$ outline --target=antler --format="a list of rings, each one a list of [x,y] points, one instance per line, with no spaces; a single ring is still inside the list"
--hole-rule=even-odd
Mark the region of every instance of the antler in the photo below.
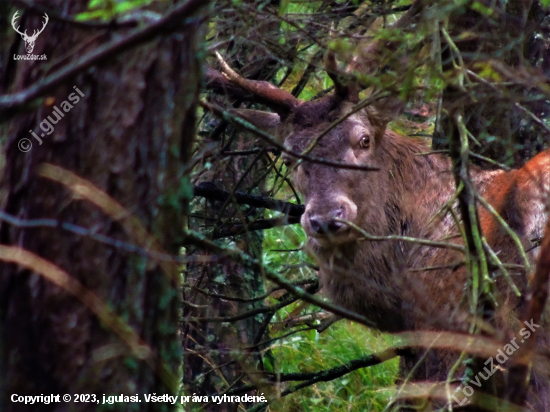
[[[356,59],[354,59],[349,68],[349,70],[371,75],[387,64],[387,60],[391,60],[394,64],[400,64],[399,57],[394,55],[400,43],[392,40],[379,39],[368,43],[363,46]],[[431,2],[431,0],[415,0],[411,6],[397,22],[390,26],[391,29],[405,30],[409,27],[414,27],[422,17],[422,12]],[[396,70],[397,66],[390,69]]]
[[[338,98],[356,103],[359,101],[359,93],[357,81],[350,80],[344,84],[345,80],[341,74],[340,76],[335,54],[331,49],[325,54],[324,61],[325,67],[329,76],[333,82],[335,87],[335,93]]]
[[[16,27],[16,21],[19,17],[18,15],[18,11],[16,11],[12,19],[12,26],[16,32],[22,36],[27,41],[35,41],[38,36],[45,28],[48,22],[49,22],[49,18],[47,14],[45,13],[44,12],[45,20],[41,29],[39,30],[34,30],[33,35],[29,37],[26,33],[27,29],[23,32],[19,31],[19,26]]]
[[[360,48],[361,50],[348,67],[347,72],[357,72],[366,75],[373,76],[380,70],[384,71],[386,67],[393,71],[399,71],[399,65],[403,65],[402,55],[397,53],[400,42],[391,40],[379,39],[371,42]],[[377,101],[366,108],[369,120],[375,129],[375,140],[381,139],[384,134],[387,124],[401,113],[404,107],[404,103],[398,95],[394,94]],[[393,29],[399,29],[403,30],[418,23],[422,17],[423,10],[433,2],[430,0],[415,0],[408,11],[396,22],[390,27]],[[366,87],[366,85],[355,82],[356,91]]]
[[[49,20],[49,18],[47,14],[45,13],[44,12],[45,20],[41,29],[39,30],[34,30],[33,34],[30,38],[30,40],[35,40],[38,36],[45,28]]]
[[[266,81],[258,81],[246,79],[239,75],[229,66],[217,51],[216,56],[223,70],[222,74],[229,82],[239,87],[249,93],[255,95],[257,101],[262,103],[271,108],[282,117],[286,117],[291,112],[302,103],[301,101],[285,90],[280,89]]]
[[[17,18],[19,17],[18,15],[18,11],[16,11],[12,19],[12,26],[16,32],[22,36],[27,37],[26,33],[26,29],[24,33],[23,34],[20,30],[19,32],[19,26],[17,27],[15,26]]]

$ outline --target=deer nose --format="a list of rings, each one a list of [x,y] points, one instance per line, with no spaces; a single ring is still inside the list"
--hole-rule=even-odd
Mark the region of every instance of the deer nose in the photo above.
[[[324,217],[319,215],[309,216],[309,224],[312,231],[318,234],[335,234],[339,231],[345,226],[344,223],[334,220],[334,218],[344,219],[344,210],[341,206],[340,208],[332,210],[329,215]]]

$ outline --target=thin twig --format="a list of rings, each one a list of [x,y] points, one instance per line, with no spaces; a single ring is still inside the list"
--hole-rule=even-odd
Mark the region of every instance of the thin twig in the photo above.
[[[379,236],[375,236],[368,233],[366,231],[355,224],[349,221],[342,219],[335,218],[334,220],[345,224],[349,226],[363,236],[365,240],[372,241],[400,241],[423,245],[424,246],[429,246],[437,248],[446,248],[458,251],[464,253],[465,249],[464,246],[459,245],[451,243],[442,242],[434,241],[426,239],[417,238],[395,235]]]
[[[297,287],[278,273],[264,266],[256,259],[240,250],[217,244],[207,239],[200,233],[188,230],[185,233],[185,244],[192,244],[198,247],[227,257],[241,264],[246,267],[263,274],[265,278],[271,281],[287,290],[303,300],[328,311],[370,327],[374,326],[373,322],[363,316],[334,304],[328,302],[315,297],[305,291],[304,289]]]
[[[483,244],[487,253],[488,253],[489,257],[494,264],[498,267],[506,279],[512,289],[516,295],[516,296],[520,297],[521,293],[511,278],[511,276],[506,268],[498,257],[497,255],[483,237]]]
[[[304,155],[301,153],[295,152],[287,148],[276,140],[273,136],[257,128],[253,125],[242,118],[238,117],[218,106],[202,101],[198,103],[205,109],[210,111],[228,121],[234,123],[247,130],[257,135],[271,145],[293,157],[314,163],[320,164],[337,168],[368,171],[378,171],[379,168],[369,166],[352,164],[336,162],[332,162],[324,159]]]
[[[477,199],[482,205],[493,217],[502,227],[511,238],[514,242],[524,262],[525,268],[528,273],[531,269],[531,264],[528,258],[522,243],[518,235],[512,230],[508,224],[492,206],[476,191],[475,195]]]
[[[298,390],[316,383],[330,381],[338,378],[358,369],[374,366],[392,359],[399,355],[400,350],[390,348],[379,353],[368,355],[358,359],[355,359],[345,364],[326,370],[310,373],[283,373],[276,375],[271,375],[271,382],[297,381],[306,380],[306,381],[292,388],[287,389],[281,393],[281,397],[286,396]],[[258,388],[254,385],[247,385],[236,389],[227,393],[229,395],[236,395],[248,392]],[[266,375],[270,378],[270,373]]]
[[[275,305],[267,307],[262,307],[251,310],[244,313],[238,314],[233,316],[223,317],[185,317],[182,322],[210,322],[214,323],[233,322],[250,318],[255,316],[259,314],[268,313],[272,313],[276,312],[282,308],[287,306],[295,302],[298,299],[293,297],[292,298],[286,299],[279,303]]]
[[[489,158],[475,153],[471,151],[470,150],[469,156],[473,157],[488,163],[506,171],[508,171],[512,170],[511,168],[506,165]]]

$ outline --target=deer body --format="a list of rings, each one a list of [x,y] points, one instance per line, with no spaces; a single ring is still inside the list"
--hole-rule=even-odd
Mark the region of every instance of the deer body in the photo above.
[[[378,171],[347,170],[306,162],[299,165],[293,175],[297,187],[304,196],[306,209],[301,223],[308,235],[308,245],[319,259],[321,280],[326,291],[335,302],[368,318],[381,330],[393,332],[438,327],[466,331],[467,307],[462,314],[458,306],[467,306],[463,298],[468,279],[460,252],[442,248],[438,249],[402,241],[376,241],[360,240],[361,234],[343,225],[336,230],[329,230],[330,221],[338,215],[375,236],[395,235],[440,241],[447,236],[459,234],[449,213],[442,217],[435,215],[456,191],[450,161],[447,157],[436,154],[423,155],[431,150],[425,141],[408,138],[387,130],[379,142],[374,141],[374,130],[367,116],[354,116],[323,138],[311,152],[311,156],[337,161],[379,167]],[[527,249],[531,246],[530,240],[542,237],[545,221],[545,193],[550,177],[550,154],[545,152],[529,162],[524,168],[510,172],[472,170],[472,179],[478,191],[504,218],[521,237]],[[511,241],[487,211],[479,209],[481,226],[489,243],[509,252],[502,259],[504,263],[523,264]],[[286,138],[286,146],[297,152],[303,151],[317,132],[330,123],[319,119],[310,119],[312,124],[320,124],[317,128],[294,129]],[[368,140],[369,147],[356,147],[361,138]],[[526,285],[524,278],[515,280],[520,288]],[[419,269],[446,265],[450,267],[433,270]],[[456,237],[447,242],[462,244],[461,239]],[[314,109],[308,112],[315,117],[320,112]],[[303,123],[303,115],[298,113],[298,120]],[[529,253],[533,261],[535,249]]]
[[[349,221],[370,235],[381,237],[396,235],[463,245],[456,224],[450,213],[439,213],[456,191],[450,158],[432,153],[426,141],[405,137],[387,130],[377,140],[376,130],[366,114],[353,116],[322,138],[310,152],[312,156],[337,162],[378,167],[378,171],[347,170],[308,162],[295,164],[294,181],[304,197],[305,209],[301,222],[308,236],[308,246],[318,259],[322,287],[335,303],[364,316],[378,329],[390,332],[433,330],[443,330],[467,333],[472,321],[468,295],[470,276],[464,264],[464,254],[455,250],[425,246],[410,242],[390,240],[378,241],[364,240],[362,234],[345,225],[331,226],[331,222]],[[535,261],[537,250],[532,240],[542,238],[547,218],[547,207],[550,184],[550,150],[533,157],[522,169],[509,171],[485,171],[472,167],[471,179],[477,191],[499,214],[519,237],[531,263]],[[291,128],[282,127],[285,145],[294,152],[303,152],[315,137],[347,109],[345,104],[336,113],[324,112],[325,119],[320,118],[322,102],[310,102],[290,115]],[[495,278],[497,307],[494,323],[504,336],[520,329],[517,315],[525,300],[527,277],[525,271],[511,270],[515,284],[523,294],[517,298],[501,272]],[[511,237],[487,210],[478,205],[481,229],[488,243],[499,256],[503,264],[521,265],[525,263]],[[459,353],[444,350],[431,352],[415,370],[415,380],[445,381]],[[550,411],[550,389],[547,371],[533,374],[529,403],[537,411]],[[401,367],[407,376],[422,356],[423,350],[405,358]],[[548,332],[540,330],[537,340],[539,347],[548,347]]]
[[[459,249],[464,246],[457,223],[460,216],[454,206],[444,208],[457,190],[450,159],[440,154],[429,154],[431,149],[426,141],[402,136],[386,129],[388,122],[399,114],[401,103],[393,98],[385,98],[361,110],[353,109],[358,97],[356,85],[343,85],[334,77],[335,93],[318,100],[303,102],[265,82],[256,82],[239,77],[220,57],[227,85],[240,88],[254,96],[253,100],[270,106],[276,113],[240,110],[234,112],[259,128],[273,132],[286,149],[285,163],[293,172],[293,180],[304,199],[305,211],[300,221],[308,237],[307,245],[317,258],[322,287],[334,302],[365,317],[378,329],[389,332],[435,330],[467,332],[472,324],[470,275],[465,264],[465,255]],[[478,194],[492,206],[517,236],[527,253],[526,258],[533,264],[537,254],[536,241],[542,237],[547,218],[548,193],[550,189],[550,150],[538,155],[520,169],[511,171],[484,171],[470,167],[470,179]],[[518,297],[501,271],[494,269],[496,312],[490,314],[501,338],[519,330],[518,314],[525,302],[528,280],[522,255],[512,238],[494,216],[478,203],[477,211],[483,236],[504,265],[510,266],[511,279],[522,294]],[[431,351],[413,378],[444,382],[458,355],[455,351]],[[550,381],[547,369],[532,374],[529,405],[537,411],[550,411]],[[546,324],[537,335],[538,346],[549,347],[548,328]],[[415,353],[404,360],[404,370],[409,372],[419,359]],[[433,247],[417,240],[447,243],[446,247]],[[297,161],[305,152],[312,159]],[[359,170],[364,166],[378,170]],[[212,80],[219,83],[221,76]]]
[[[466,306],[462,298],[467,287],[468,277],[463,265],[459,264],[464,255],[451,250],[427,247],[401,241],[378,242],[363,240],[332,244],[323,248],[315,238],[310,238],[309,245],[321,263],[320,275],[325,289],[335,302],[368,318],[381,330],[392,332],[438,327],[466,331],[467,307],[462,315],[458,311],[460,305]],[[357,224],[371,235],[382,236],[398,235],[437,241],[457,233],[454,222],[449,216],[439,220],[436,214],[455,192],[450,160],[439,155],[418,155],[431,150],[423,143],[407,142],[408,138],[391,134],[386,137],[389,142],[401,144],[379,157],[393,160],[378,172],[371,172],[367,178],[356,177],[360,182],[350,195],[359,206]],[[547,151],[534,159],[521,170],[489,172],[474,169],[472,176],[478,190],[521,236],[526,250],[532,246],[530,240],[542,237],[546,220],[545,209],[546,197],[535,175],[531,176],[525,171],[536,165],[547,183],[550,176],[550,155]],[[510,238],[485,209],[480,209],[481,225],[487,240],[497,252],[508,251],[501,259],[505,263],[523,264]],[[338,189],[325,186],[324,192],[309,190],[322,196],[312,201],[319,205],[331,205],[330,194]],[[307,202],[307,212],[310,216],[318,211],[317,206]],[[514,281],[520,289],[525,290],[526,280],[515,277]],[[452,267],[424,271],[419,269],[445,265]],[[533,264],[537,252],[536,248],[527,254]],[[307,213],[302,220],[304,228],[309,226]],[[462,244],[459,237],[450,242]],[[498,279],[504,290],[508,287],[505,283]]]

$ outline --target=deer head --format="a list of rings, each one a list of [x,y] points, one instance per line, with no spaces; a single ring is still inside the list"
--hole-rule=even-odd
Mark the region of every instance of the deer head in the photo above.
[[[48,14],[44,13],[44,22],[42,28],[39,30],[34,30],[33,34],[29,37],[26,33],[26,29],[23,33],[19,30],[19,26],[16,27],[16,21],[18,17],[18,12],[17,10],[12,19],[12,26],[17,33],[21,35],[25,43],[25,47],[28,54],[31,54],[34,48],[35,42],[39,34],[43,31],[47,24],[49,20]]]
[[[293,180],[304,197],[306,209],[301,223],[311,241],[321,246],[351,240],[356,232],[340,221],[350,221],[364,228],[369,221],[383,223],[377,213],[381,208],[372,203],[383,201],[385,181],[389,177],[382,173],[374,172],[379,180],[372,179],[360,167],[386,168],[391,162],[391,139],[385,138],[393,133],[386,131],[387,124],[400,114],[403,104],[396,94],[383,94],[373,91],[370,96],[371,104],[367,105],[359,99],[359,92],[366,87],[354,78],[354,73],[373,75],[382,67],[398,64],[397,44],[386,41],[377,41],[358,47],[359,53],[344,69],[339,69],[335,53],[329,51],[325,56],[325,67],[334,84],[334,92],[320,99],[309,101],[303,101],[267,82],[245,79],[239,75],[218,55],[222,74],[210,69],[207,74],[210,89],[224,90],[240,99],[258,102],[268,106],[274,112],[264,112],[253,110],[233,110],[236,114],[263,130],[272,132],[291,152],[300,153],[338,163],[345,163],[354,167],[349,169],[333,167],[311,161],[299,161],[289,153],[282,156],[285,162],[293,171]],[[418,1],[393,27],[398,28],[411,26],[422,10],[422,2]],[[375,98],[378,94],[385,98]],[[330,126],[337,121],[335,128]]]
[[[387,123],[400,113],[400,103],[397,98],[379,100],[364,109],[356,110],[360,85],[352,80],[345,83],[342,79],[350,76],[338,72],[334,53],[328,53],[325,59],[326,68],[335,83],[335,92],[320,99],[311,101],[303,101],[294,97],[288,92],[265,82],[246,79],[236,74],[218,54],[224,77],[228,83],[225,87],[238,87],[242,93],[253,96],[253,100],[269,106],[274,112],[266,112],[254,110],[234,110],[236,114],[261,129],[272,132],[292,153],[306,153],[312,157],[355,166],[356,170],[333,167],[308,161],[298,162],[296,158],[286,153],[283,157],[285,164],[293,169],[293,179],[299,191],[304,197],[306,209],[301,221],[302,225],[311,241],[320,246],[352,240],[356,233],[339,220],[347,220],[364,227],[364,220],[377,220],[369,211],[374,212],[380,208],[369,207],[369,200],[363,200],[366,196],[372,200],[381,198],[379,194],[359,189],[359,183],[366,180],[365,170],[358,170],[361,166],[380,167],[384,157],[378,156],[378,149],[382,147]],[[348,117],[320,139],[316,138],[335,121],[343,117]],[[223,78],[216,78],[211,71],[208,77],[219,84]],[[369,185],[376,188],[380,185]]]

